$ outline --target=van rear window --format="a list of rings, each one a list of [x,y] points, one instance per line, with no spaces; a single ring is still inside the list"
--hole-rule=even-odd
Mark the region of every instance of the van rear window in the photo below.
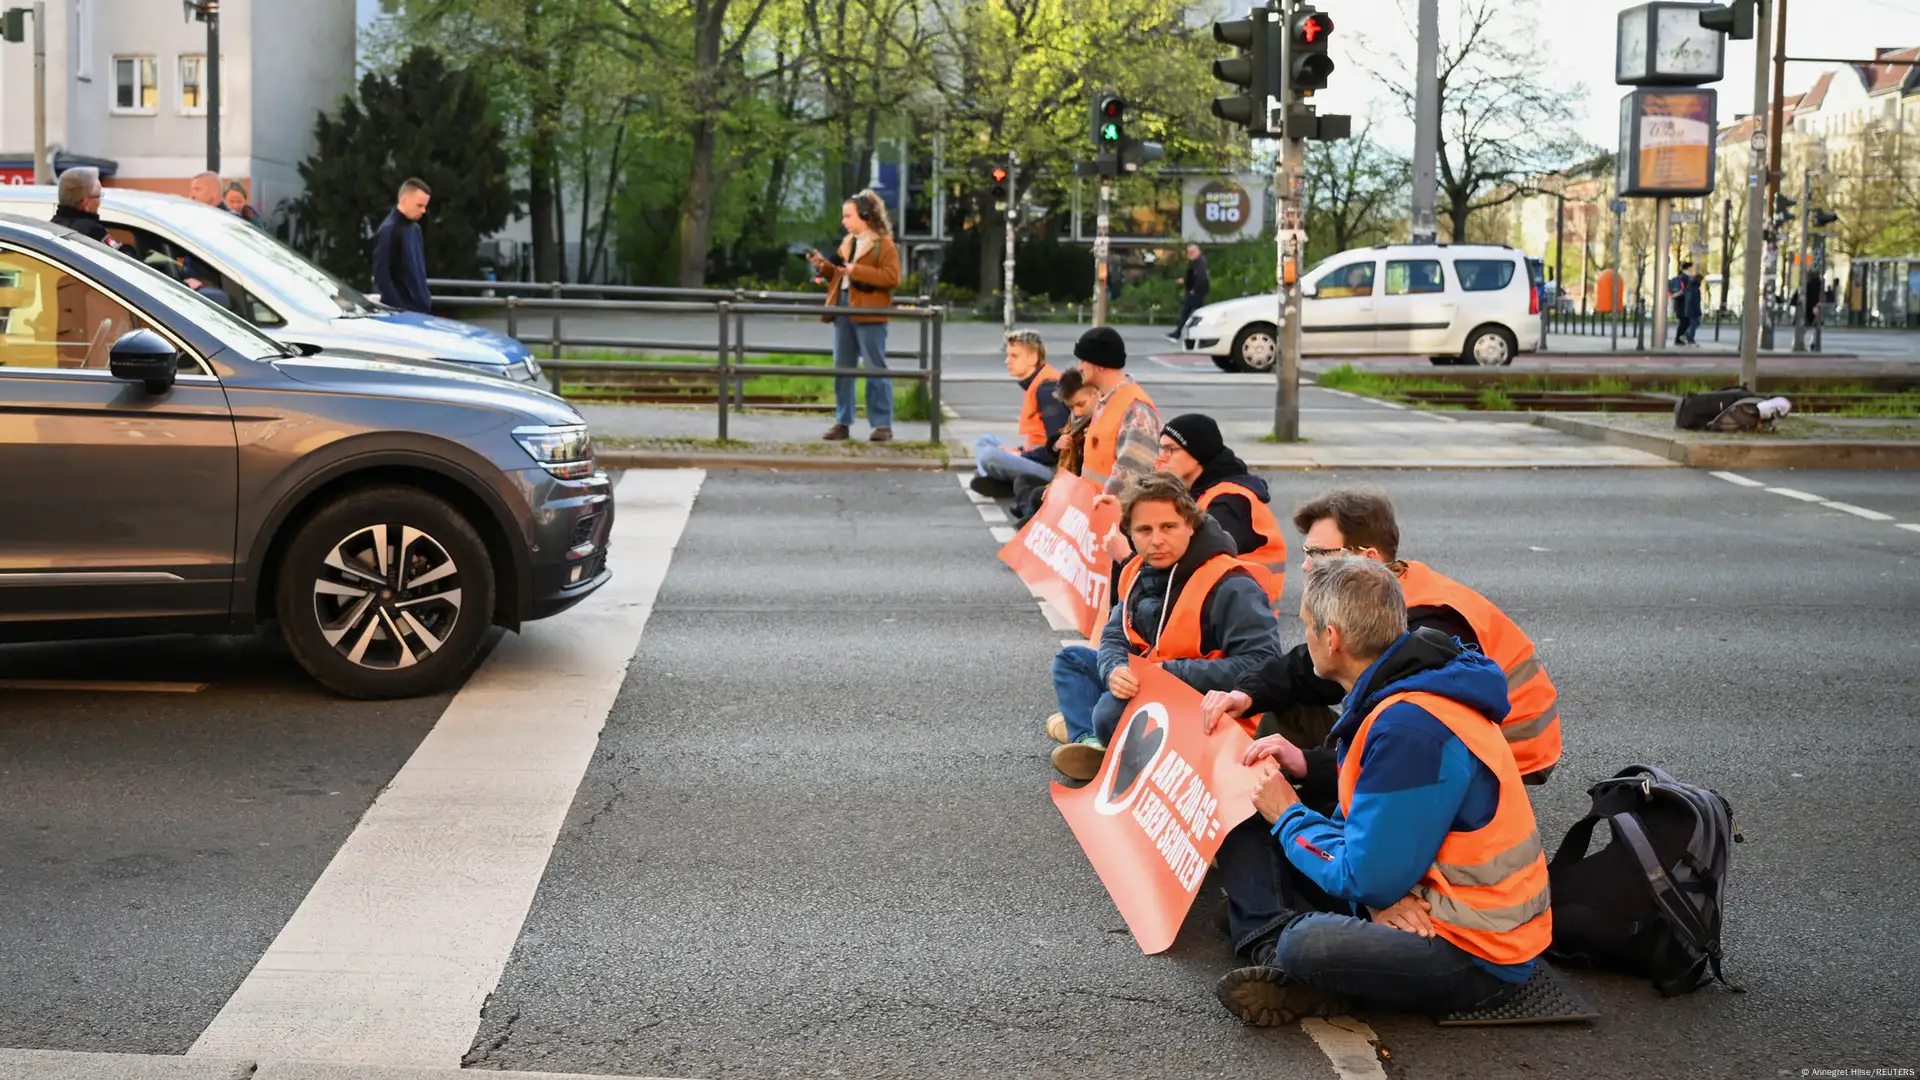
[[[1498,291],[1507,287],[1514,276],[1515,264],[1509,260],[1475,260],[1461,259],[1454,264],[1463,291],[1470,292]]]

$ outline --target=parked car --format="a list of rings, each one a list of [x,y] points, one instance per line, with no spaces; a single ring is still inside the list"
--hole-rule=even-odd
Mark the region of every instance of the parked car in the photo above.
[[[192,271],[213,275],[208,283],[226,292],[231,310],[278,340],[311,351],[371,351],[389,359],[446,361],[525,383],[539,378],[539,364],[525,344],[498,333],[444,317],[405,312],[375,302],[267,233],[226,211],[172,195],[116,188],[105,191],[99,213],[113,236],[138,260],[160,252]],[[47,220],[58,204],[55,187],[0,186],[0,212]]]
[[[1426,355],[1437,364],[1506,365],[1520,352],[1538,350],[1543,336],[1538,294],[1524,257],[1512,248],[1488,245],[1384,245],[1340,253],[1319,263],[1302,276],[1302,351],[1315,356],[1370,355]],[[1279,357],[1277,297],[1269,293],[1211,304],[1196,311],[1178,333],[1185,349],[1212,357],[1223,370],[1262,372],[1272,370]]]
[[[610,480],[597,468],[587,426],[574,408],[552,394],[448,363],[304,355],[165,274],[61,227],[0,214],[0,545],[0,642],[173,632],[238,633],[275,619],[297,661],[327,688],[354,697],[400,697],[448,688],[476,663],[491,625],[511,628],[564,611],[609,580],[606,549],[613,516]]]

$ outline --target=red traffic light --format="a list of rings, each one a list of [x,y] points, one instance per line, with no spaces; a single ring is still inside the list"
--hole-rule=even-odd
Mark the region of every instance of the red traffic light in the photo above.
[[[1119,98],[1108,98],[1102,104],[1102,113],[1106,118],[1113,119],[1119,118],[1123,111],[1123,104]]]
[[[1314,45],[1321,44],[1326,37],[1330,35],[1334,28],[1332,20],[1326,14],[1317,12],[1299,20],[1295,27],[1298,38],[1303,44]]]
[[[991,171],[990,176],[995,183],[1004,183],[1007,179],[1009,174],[1007,169],[1003,166],[996,166]]]

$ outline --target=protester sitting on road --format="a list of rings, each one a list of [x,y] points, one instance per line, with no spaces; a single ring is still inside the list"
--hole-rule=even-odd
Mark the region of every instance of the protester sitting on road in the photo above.
[[[983,433],[975,443],[976,475],[971,482],[973,491],[998,498],[1014,495],[1014,481],[1023,477],[1036,479],[1043,483],[1051,478],[1058,455],[1054,445],[1070,414],[1056,392],[1062,374],[1046,361],[1046,348],[1039,334],[1031,330],[1018,330],[1007,333],[1005,361],[1009,374],[1020,384],[1024,397],[1018,425],[1023,444],[1016,448],[1007,446],[997,435]]]
[[[1333,812],[1324,814],[1305,806],[1289,778],[1306,776],[1299,754],[1281,735],[1256,742],[1245,751],[1243,763],[1277,762],[1253,795],[1257,814],[1227,834],[1217,854],[1217,875],[1227,891],[1229,924],[1236,953],[1246,964],[1220,979],[1215,994],[1236,1017],[1256,1026],[1288,1025],[1300,1017],[1344,1013],[1352,997],[1383,1009],[1443,1014],[1496,1005],[1517,993],[1552,938],[1547,867],[1527,793],[1497,725],[1507,711],[1506,676],[1492,661],[1433,629],[1407,631],[1407,602],[1392,571],[1366,557],[1321,558],[1308,573],[1300,614],[1315,671],[1349,691],[1347,709],[1333,732],[1338,769]]]
[[[1563,753],[1556,689],[1538,658],[1532,640],[1486,598],[1419,562],[1398,560],[1400,534],[1392,503],[1384,492],[1367,488],[1332,489],[1297,507],[1292,519],[1303,536],[1303,569],[1310,573],[1317,560],[1344,555],[1361,555],[1389,565],[1399,579],[1408,607],[1407,620],[1415,629],[1428,628],[1480,650],[1506,672],[1512,705],[1501,726],[1526,784],[1544,784]],[[1335,706],[1347,691],[1335,682],[1318,675],[1304,645],[1253,672],[1231,692],[1208,694],[1202,721],[1209,730],[1219,719],[1306,705]],[[1323,749],[1305,752],[1315,774],[1332,769],[1331,753]],[[1318,733],[1293,732],[1295,739],[1317,744]]]
[[[1230,689],[1256,668],[1278,660],[1277,626],[1262,589],[1234,554],[1233,540],[1195,505],[1183,481],[1169,473],[1152,473],[1130,486],[1122,501],[1122,526],[1140,553],[1122,571],[1117,600],[1107,621],[1098,652],[1086,646],[1067,646],[1057,654],[1051,670],[1060,712],[1048,720],[1048,734],[1065,744],[1054,749],[1051,762],[1064,776],[1084,782],[1096,774],[1123,707],[1138,689],[1128,658],[1141,655],[1201,692]]]
[[[1271,602],[1280,600],[1288,558],[1283,528],[1269,507],[1270,493],[1265,481],[1250,474],[1247,465],[1225,444],[1217,423],[1205,414],[1185,414],[1168,421],[1162,430],[1156,469],[1173,473],[1187,483],[1198,506],[1212,517],[1234,540],[1241,560],[1252,565]]]
[[[1084,382],[1100,396],[1088,429],[1079,475],[1102,488],[1106,494],[1117,497],[1130,481],[1151,472],[1158,453],[1159,418],[1155,406],[1144,390],[1124,373],[1127,352],[1121,336],[1111,327],[1094,327],[1082,335],[1074,350]]]
[[[1015,479],[1012,516],[1016,522],[1023,522],[1037,512],[1055,475],[1061,472],[1076,473],[1083,450],[1086,428],[1097,399],[1095,392],[1084,385],[1077,367],[1061,373],[1054,395],[1067,411],[1069,418],[1046,454],[1036,451],[1028,455],[1036,460],[1050,461],[1054,469],[1045,480],[1024,476]]]

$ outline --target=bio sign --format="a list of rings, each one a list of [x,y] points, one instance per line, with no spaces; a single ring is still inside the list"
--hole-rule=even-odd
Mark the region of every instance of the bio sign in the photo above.
[[[1259,234],[1265,224],[1262,202],[1256,193],[1258,189],[1239,177],[1188,177],[1184,185],[1183,233],[1187,239],[1205,242],[1230,240]]]

